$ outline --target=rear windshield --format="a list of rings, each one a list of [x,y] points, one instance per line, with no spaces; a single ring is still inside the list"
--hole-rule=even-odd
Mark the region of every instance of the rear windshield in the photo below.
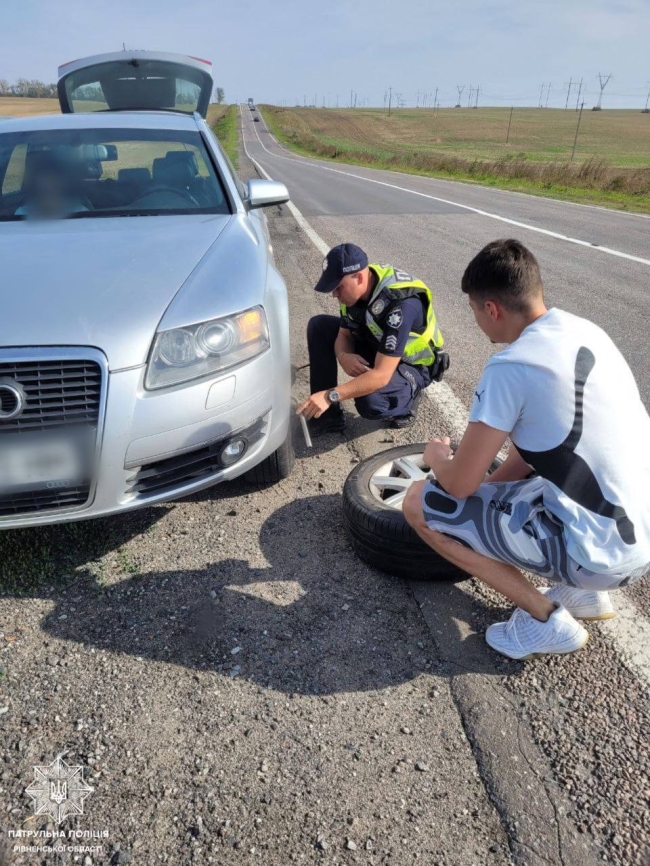
[[[209,157],[203,140],[197,131],[112,129],[76,129],[0,134],[0,220],[84,218],[119,216],[142,216],[193,213],[230,214],[230,206],[222,183]]]
[[[108,110],[171,110],[192,113],[203,108],[204,96],[209,98],[212,88],[212,78],[206,71],[182,64],[156,60],[135,59],[128,61],[112,61],[82,68],[63,77],[64,100],[69,110],[75,113]]]

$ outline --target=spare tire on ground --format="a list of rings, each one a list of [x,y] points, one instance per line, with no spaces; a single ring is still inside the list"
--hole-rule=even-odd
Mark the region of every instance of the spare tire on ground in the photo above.
[[[425,465],[423,458],[425,443],[391,448],[361,462],[352,470],[345,483],[343,493],[343,506],[345,525],[354,550],[364,562],[389,574],[412,579],[458,581],[468,578],[468,574],[452,565],[427,546],[407,523],[400,507],[408,489],[413,482],[431,476],[430,468]]]

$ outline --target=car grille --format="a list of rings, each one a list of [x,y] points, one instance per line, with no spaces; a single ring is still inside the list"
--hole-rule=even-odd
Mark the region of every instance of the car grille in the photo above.
[[[0,516],[18,516],[36,512],[71,508],[83,505],[89,499],[90,487],[89,483],[76,487],[53,491],[43,491],[23,493],[0,497]]]
[[[247,442],[247,452],[264,437],[266,426],[266,419],[262,418],[246,429],[234,432],[225,437],[182,454],[152,462],[140,467],[128,481],[128,492],[139,497],[158,494],[200,481],[225,469],[219,458],[220,451],[228,441],[234,438],[244,438]]]
[[[96,424],[99,416],[102,378],[102,370],[97,362],[86,360],[64,359],[8,363],[0,362],[0,378],[7,378],[17,381],[25,393],[27,407],[18,418],[8,421],[0,421],[0,435],[26,431],[46,430],[80,424],[89,425]]]
[[[9,420],[0,419],[0,448],[3,435],[20,436],[37,435],[52,431],[71,429],[77,431],[89,430],[95,443],[101,412],[103,370],[98,362],[87,358],[71,357],[16,360],[3,360],[0,352],[0,380],[17,382],[25,396],[25,408],[19,417]],[[92,478],[86,478],[81,484],[71,487],[25,491],[8,491],[0,496],[0,517],[11,518],[44,512],[66,510],[80,507],[87,503],[91,496]],[[64,350],[60,353],[78,354],[79,350]],[[2,405],[0,409],[11,411],[11,405]],[[36,349],[33,354],[43,353],[43,349]]]

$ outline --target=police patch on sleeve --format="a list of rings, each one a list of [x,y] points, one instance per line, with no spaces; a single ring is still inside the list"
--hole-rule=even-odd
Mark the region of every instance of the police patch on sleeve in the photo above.
[[[371,307],[371,314],[374,316],[379,316],[383,311],[386,305],[386,301],[382,299],[379,299],[373,303]]]
[[[401,326],[403,319],[403,315],[401,309],[397,308],[388,315],[386,320],[386,324],[391,328],[397,329]]]
[[[385,343],[385,349],[388,351],[395,351],[397,347],[397,338],[395,335],[391,335],[386,338]]]

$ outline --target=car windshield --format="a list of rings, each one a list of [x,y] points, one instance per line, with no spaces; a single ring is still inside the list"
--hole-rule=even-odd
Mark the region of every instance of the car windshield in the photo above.
[[[231,209],[223,186],[210,159],[199,131],[120,129],[75,129],[0,133],[0,220],[54,219],[208,213],[227,214]]]

